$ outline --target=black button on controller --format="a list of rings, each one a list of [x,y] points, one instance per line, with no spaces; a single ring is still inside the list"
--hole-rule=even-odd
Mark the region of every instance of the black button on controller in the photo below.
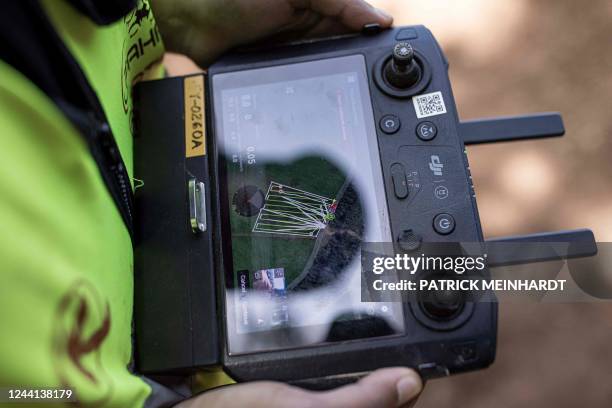
[[[441,213],[436,216],[433,221],[433,228],[438,234],[445,235],[452,233],[455,228],[455,221],[453,217],[449,214],[445,213]]]
[[[414,39],[418,38],[418,34],[417,34],[416,30],[415,30],[411,28],[408,28],[400,30],[396,36],[396,40],[401,41]]]
[[[418,249],[421,245],[422,241],[422,237],[414,232],[413,230],[409,229],[402,231],[398,236],[397,241],[400,248],[405,251],[413,251]]]
[[[434,123],[429,121],[425,121],[418,124],[416,129],[416,133],[419,139],[426,141],[431,141],[436,137],[437,133],[437,128]]]
[[[380,24],[376,23],[371,23],[369,24],[365,24],[362,28],[362,34],[368,36],[372,36],[378,34],[382,31],[382,28]]]
[[[383,132],[387,134],[393,134],[397,132],[400,128],[401,124],[400,120],[397,116],[393,115],[385,115],[380,121],[380,127]]]
[[[405,170],[403,164],[396,163],[391,166],[391,174],[392,180],[395,196],[399,199],[405,199],[409,194],[409,192]]]

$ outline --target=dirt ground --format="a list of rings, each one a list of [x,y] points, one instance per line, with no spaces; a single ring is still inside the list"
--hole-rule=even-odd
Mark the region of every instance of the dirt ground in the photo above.
[[[429,27],[440,42],[451,63],[450,74],[460,114],[463,119],[544,111],[559,111],[563,114],[567,132],[565,138],[472,147],[468,149],[483,226],[487,237],[586,227],[594,231],[598,241],[612,242],[612,50],[612,0],[435,0],[371,0],[374,4],[391,12],[397,25],[423,24]],[[497,361],[488,370],[431,381],[417,404],[417,408],[458,407],[480,408],[547,407],[612,407],[612,302],[603,303],[501,304]]]
[[[585,227],[591,228],[599,241],[612,241],[612,53],[612,0],[577,1],[573,0],[439,0],[434,2],[416,1],[373,1],[396,16],[396,24],[425,24],[438,37],[450,61],[450,73],[460,114],[463,119],[541,111],[559,111],[563,114],[567,132],[564,138],[473,147],[468,149],[483,226],[487,237]],[[501,304],[497,362],[487,370],[430,382],[416,406],[420,408],[449,407],[612,407],[612,302],[604,303],[530,304]]]

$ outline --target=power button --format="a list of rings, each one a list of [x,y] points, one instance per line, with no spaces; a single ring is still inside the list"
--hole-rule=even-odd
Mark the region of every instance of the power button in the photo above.
[[[455,228],[455,221],[453,217],[449,214],[445,213],[441,213],[436,216],[433,221],[433,228],[438,234],[445,235],[452,233]]]

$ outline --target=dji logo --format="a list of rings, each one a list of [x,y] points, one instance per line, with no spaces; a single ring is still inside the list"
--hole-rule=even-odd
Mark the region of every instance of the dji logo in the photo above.
[[[444,166],[441,162],[439,156],[435,155],[432,155],[430,160],[429,167],[435,176],[440,176],[444,175],[442,170]]]

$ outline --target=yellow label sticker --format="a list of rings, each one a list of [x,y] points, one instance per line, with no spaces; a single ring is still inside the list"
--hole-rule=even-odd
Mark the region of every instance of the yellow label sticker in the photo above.
[[[204,84],[203,76],[192,76],[184,79],[184,109],[185,131],[185,137],[186,157],[191,157],[204,156],[206,153],[206,134],[205,111]]]

